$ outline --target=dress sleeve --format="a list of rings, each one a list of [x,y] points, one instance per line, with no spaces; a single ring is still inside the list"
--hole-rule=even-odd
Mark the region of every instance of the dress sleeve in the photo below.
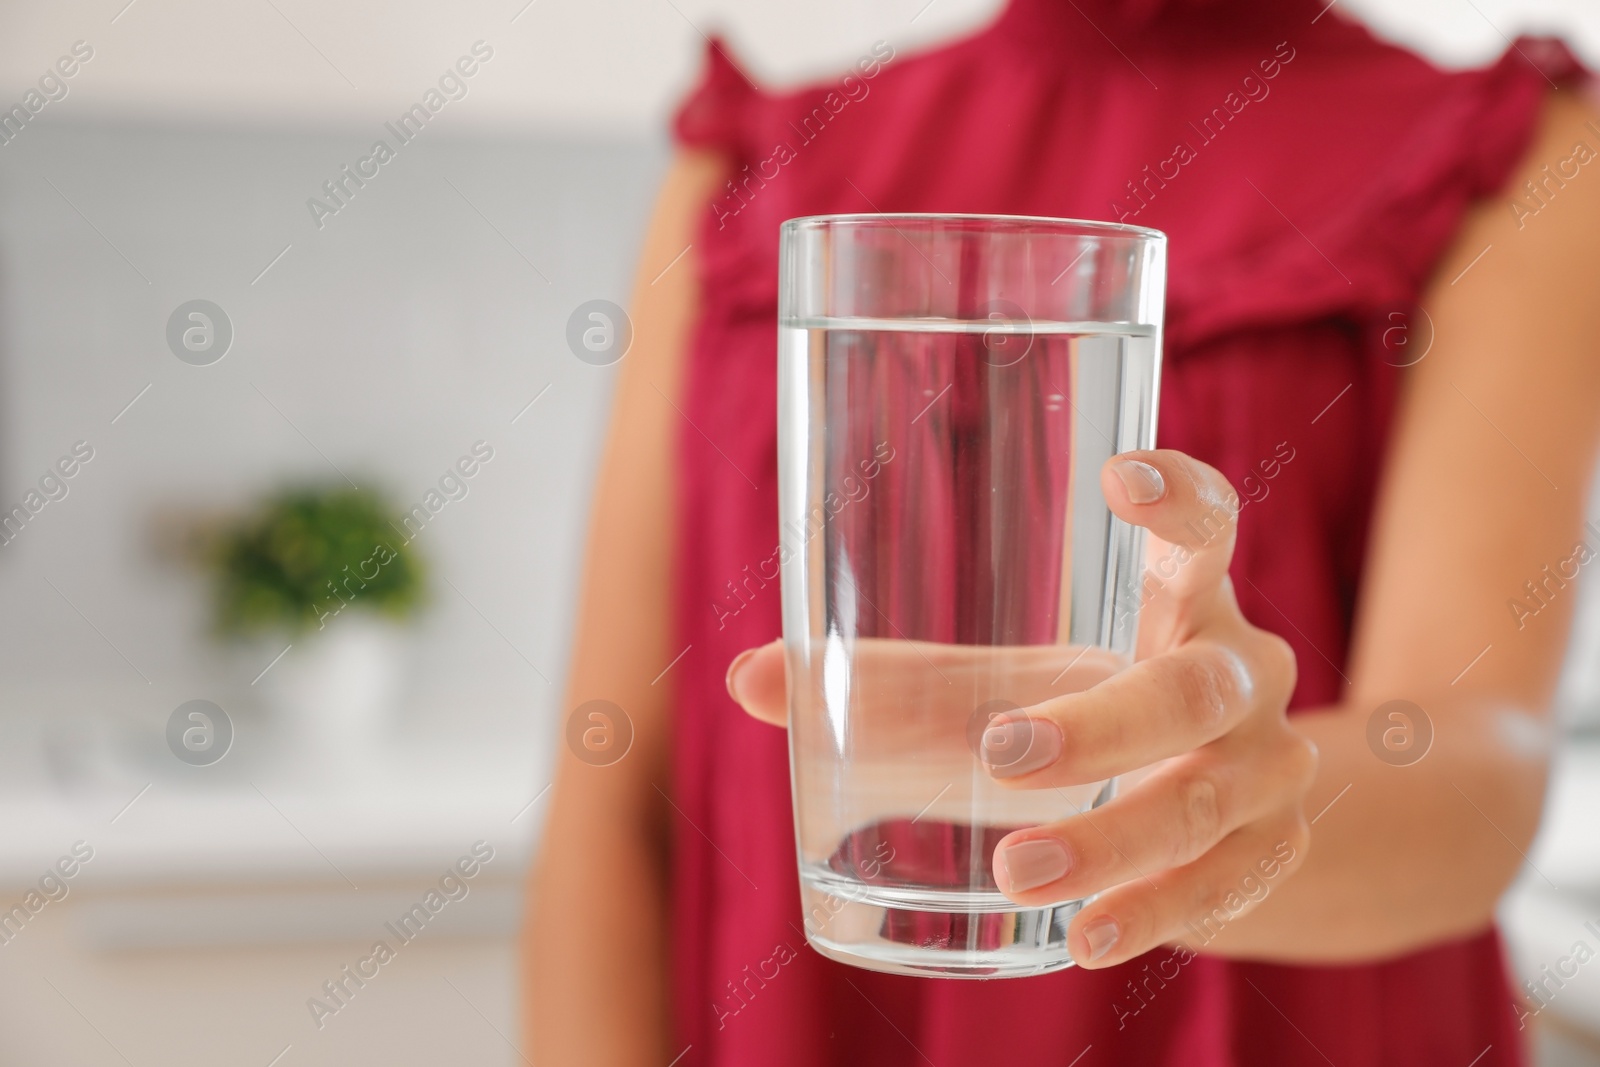
[[[1265,324],[1344,314],[1360,320],[1383,321],[1385,311],[1414,306],[1471,206],[1500,192],[1534,138],[1545,99],[1553,87],[1585,84],[1591,76],[1564,43],[1550,39],[1521,38],[1491,67],[1449,75],[1403,140],[1374,151],[1364,179],[1350,188],[1342,204],[1299,230],[1285,227],[1275,240],[1216,258],[1203,270],[1175,271],[1169,302],[1170,335],[1191,343],[1226,333],[1244,321]]]
[[[1412,161],[1397,161],[1352,205],[1358,214],[1344,232],[1350,235],[1364,233],[1381,238],[1368,246],[1379,252],[1378,262],[1356,262],[1357,269],[1376,276],[1376,288],[1386,300],[1418,295],[1473,205],[1500,192],[1532,144],[1549,90],[1584,83],[1590,76],[1563,42],[1552,39],[1520,38],[1491,67],[1457,77],[1454,90],[1444,95],[1419,129],[1411,145]]]
[[[708,40],[704,68],[699,81],[680,105],[671,123],[675,142],[686,147],[720,150],[738,155],[744,148],[750,108],[757,94],[751,82],[729,55],[721,38],[714,36]]]

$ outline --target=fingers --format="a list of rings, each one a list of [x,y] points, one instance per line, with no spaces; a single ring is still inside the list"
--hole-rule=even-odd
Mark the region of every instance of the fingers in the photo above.
[[[1068,945],[1078,965],[1090,968],[1110,967],[1162,945],[1177,942],[1195,952],[1263,901],[1303,863],[1310,841],[1309,827],[1298,811],[1273,820],[1237,831],[1195,863],[1145,879],[1135,879],[1106,892],[1083,908],[1068,929]]]
[[[852,717],[863,752],[972,746],[994,778],[1010,786],[1031,789],[1099,781],[1199,747],[1235,728],[1257,706],[1277,705],[1294,686],[1294,656],[1285,641],[1236,620],[1178,648],[1118,673],[1121,659],[1103,650],[1057,646],[989,648],[868,639],[856,643],[851,677]],[[737,656],[728,672],[729,695],[754,717],[781,727],[787,723],[786,659],[781,642],[773,642]],[[1001,701],[1015,709],[982,723],[973,720],[975,710]],[[1057,697],[1062,688],[1081,691]]]
[[[852,716],[864,742],[903,745],[929,742],[942,723],[958,744],[966,744],[965,730],[974,708],[1000,700],[1018,708],[1041,702],[1060,692],[1088,689],[1123,668],[1126,659],[1106,649],[1066,644],[1030,646],[977,646],[865,638],[850,644]],[[730,696],[755,717],[779,726],[787,723],[783,643],[775,641],[740,654],[731,662],[726,679]]]
[[[1256,708],[1258,693],[1285,693],[1284,676],[1292,671],[1292,653],[1285,662],[1278,638],[1241,626],[1225,640],[1199,639],[1137,664],[1086,691],[1055,698],[997,719],[983,733],[980,756],[996,779],[1025,790],[1100,781],[1200,747],[1231,731]]]
[[[1065,821],[1015,832],[1002,840],[995,851],[994,874],[1001,891],[1021,904],[1033,906],[1086,897],[1112,887],[1192,864],[1242,828],[1284,810],[1287,802],[1303,796],[1314,778],[1317,761],[1313,744],[1285,726],[1265,740],[1229,739],[1181,760],[1173,760],[1100,808]]]
[[[1180,600],[1207,596],[1223,584],[1234,549],[1239,497],[1227,479],[1217,470],[1173,449],[1124,452],[1108,461],[1102,471],[1102,488],[1109,507],[1121,519],[1147,529],[1170,547],[1170,559],[1158,554],[1163,565],[1154,575]]]
[[[730,697],[753,717],[777,726],[786,727],[788,716],[785,657],[782,641],[775,641],[741,652],[731,663],[725,680]]]

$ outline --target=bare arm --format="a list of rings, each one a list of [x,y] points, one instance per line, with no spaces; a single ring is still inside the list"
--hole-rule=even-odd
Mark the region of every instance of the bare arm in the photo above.
[[[1564,93],[1551,98],[1541,132],[1506,193],[1476,208],[1423,302],[1437,329],[1433,348],[1411,373],[1382,490],[1345,702],[1327,712],[1293,720],[1320,747],[1321,767],[1306,808],[1314,815],[1350,787],[1316,823],[1306,866],[1213,947],[1227,953],[1303,960],[1363,958],[1399,952],[1484,928],[1539,824],[1548,756],[1548,707],[1562,656],[1577,587],[1552,588],[1537,616],[1519,621],[1507,601],[1528,599],[1524,582],[1542,583],[1544,568],[1571,559],[1579,539],[1600,420],[1600,306],[1594,244],[1600,236],[1600,178],[1584,170],[1520,228],[1509,206],[1511,195],[1546,166],[1570,158],[1575,141],[1597,142],[1584,124],[1595,112]],[[1436,731],[1431,752],[1412,766],[1392,766],[1375,757],[1366,740],[1367,719],[1380,704],[1406,699],[1422,707]]]
[[[530,911],[523,948],[529,1047],[540,1067],[638,1067],[670,1061],[666,975],[666,832],[656,783],[666,786],[670,707],[651,681],[668,661],[670,576],[676,493],[671,458],[684,349],[699,300],[694,251],[657,277],[694,239],[694,224],[724,168],[713,156],[687,155],[676,160],[665,181],[643,249],[632,305],[634,341],[620,368],[611,426],[593,507],[575,650],[564,713],[591,699],[609,700],[624,710],[635,732],[628,755],[610,766],[591,766],[563,745],[541,853],[530,884]]]

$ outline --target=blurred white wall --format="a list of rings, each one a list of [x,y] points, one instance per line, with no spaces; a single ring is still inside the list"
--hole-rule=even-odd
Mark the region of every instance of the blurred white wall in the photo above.
[[[73,88],[73,107],[88,112],[148,113],[166,117],[238,115],[320,124],[385,117],[411,101],[470,43],[481,38],[498,50],[491,74],[474,85],[469,122],[573,130],[599,135],[652,132],[697,67],[703,33],[726,32],[760,75],[783,81],[821,73],[851,58],[877,37],[892,37],[898,48],[949,36],[986,19],[994,0],[936,0],[913,21],[928,0],[832,0],[713,4],[698,0],[484,0],[444,3],[435,0],[255,1],[222,4],[212,0],[134,0],[103,0],[25,5],[9,0],[0,39],[0,88],[19,92],[74,40],[86,39],[98,50],[92,66]]]
[[[41,3],[7,0],[0,10],[0,90],[15,97],[76,39],[95,46],[95,60],[72,87],[71,108],[84,113],[140,113],[164,117],[241,116],[316,124],[384,117],[413,100],[469,43],[483,38],[503,57],[472,89],[473,102],[456,118],[463,123],[531,126],[601,134],[653,132],[695,70],[703,33],[724,32],[758,77],[781,84],[828,72],[854,58],[878,38],[903,51],[957,35],[991,18],[1001,0],[580,0],[269,0],[81,0]],[[1338,7],[1447,64],[1477,64],[1496,54],[1518,33],[1559,29],[1579,44],[1591,63],[1600,63],[1600,4],[1587,0],[1340,0]]]

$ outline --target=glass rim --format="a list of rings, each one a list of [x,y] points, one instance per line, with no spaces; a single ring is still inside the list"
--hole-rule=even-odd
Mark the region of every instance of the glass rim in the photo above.
[[[816,214],[791,218],[781,222],[780,230],[786,233],[839,224],[880,222],[892,226],[896,222],[956,221],[975,222],[998,222],[1039,225],[1040,229],[1033,231],[1042,235],[1054,232],[1061,236],[1110,236],[1154,242],[1166,243],[1168,234],[1153,228],[1121,223],[1050,216],[991,213],[901,212],[853,212]]]

